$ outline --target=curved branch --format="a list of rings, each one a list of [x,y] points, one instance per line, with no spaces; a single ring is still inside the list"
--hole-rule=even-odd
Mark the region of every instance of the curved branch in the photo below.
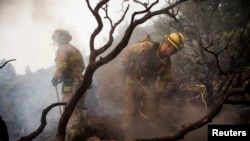
[[[12,59],[7,61],[2,65],[0,67],[1,70],[5,65],[11,61],[15,61],[17,59]]]
[[[99,9],[109,1],[110,0],[104,0],[100,1],[94,9],[93,11],[90,5],[89,0],[86,0],[87,2],[88,7],[94,16],[96,20],[98,25],[91,35],[90,40],[90,50],[93,51],[94,51],[94,40],[96,36],[100,33],[103,27],[103,23],[99,14],[98,13]],[[92,54],[90,61],[94,61],[96,55],[94,55]]]
[[[250,101],[248,100],[227,100],[226,99],[225,104],[236,105],[243,105],[250,106]]]
[[[147,8],[148,3],[144,3],[140,1],[136,0],[133,0],[134,2],[139,4],[146,8]]]
[[[89,9],[91,12],[92,13],[94,13],[94,11],[90,5],[89,0],[86,0],[87,5]]]
[[[125,33],[120,41],[112,51],[104,58],[97,61],[95,61],[96,53],[96,51],[94,51],[93,43],[94,39],[99,32],[100,29],[98,28],[92,33],[90,41],[90,45],[92,49],[90,54],[89,63],[85,70],[84,75],[83,81],[81,85],[76,92],[68,102],[62,115],[57,129],[58,131],[56,137],[56,141],[61,141],[65,140],[66,128],[66,126],[77,102],[78,102],[80,98],[84,97],[86,95],[86,91],[89,87],[91,84],[93,75],[97,68],[98,68],[104,64],[105,64],[113,59],[120,53],[122,49],[126,47],[129,41],[135,27],[140,24],[146,21],[150,18],[157,15],[165,13],[171,8],[172,8],[188,0],[179,0],[179,1],[172,5],[161,10],[156,11],[146,15],[140,19],[135,21],[131,24],[129,26],[126,30]],[[94,13],[93,14],[98,16],[96,17],[99,17],[98,13]],[[107,0],[103,0],[102,3],[109,1]],[[100,21],[101,25],[103,23]]]
[[[219,61],[218,54],[216,54],[216,53],[209,50],[208,51],[208,47],[213,46],[213,43],[209,43],[211,44],[206,47],[204,46],[200,38],[199,43],[199,45],[207,52],[211,54],[215,57],[216,63],[216,65],[220,73],[226,76],[229,75],[223,71],[220,66]]]
[[[106,18],[110,23],[112,29],[113,27],[113,22],[111,18],[109,17],[108,10],[108,5],[106,4],[104,8],[101,8],[104,10],[105,14],[104,20]]]
[[[155,11],[150,13],[148,13],[139,19],[132,22],[127,29],[121,40],[117,45],[108,55],[104,57],[100,60],[97,61],[95,67],[97,68],[106,63],[114,58],[120,53],[122,49],[126,47],[129,41],[130,37],[132,34],[135,27],[143,23],[154,16],[162,14],[166,14],[169,9],[171,9],[176,6],[188,0],[180,0],[175,3],[167,7],[160,10]],[[153,3],[150,7],[154,5]],[[156,2],[157,4],[157,1]]]
[[[159,2],[159,0],[157,0],[153,3],[147,8],[145,10],[134,12],[131,19],[131,24],[132,24],[134,20],[136,15],[145,13],[150,11],[151,8]]]
[[[20,138],[16,141],[30,141],[38,136],[44,129],[47,123],[46,118],[47,113],[53,108],[53,107],[62,105],[66,105],[66,102],[57,102],[59,103],[54,103],[49,106],[45,109],[43,110],[41,118],[41,123],[37,130],[26,136]]]
[[[243,86],[245,87],[235,88],[233,88],[228,91],[227,92],[226,94],[221,96],[218,100],[219,101],[215,102],[210,111],[203,117],[199,120],[193,123],[187,124],[188,125],[183,125],[181,129],[176,132],[175,134],[168,136],[158,138],[146,139],[138,139],[135,141],[175,141],[181,139],[183,139],[185,135],[189,132],[199,128],[205,125],[213,120],[216,115],[220,112],[227,99],[231,96],[235,94],[238,94],[246,91],[247,86]]]
[[[112,26],[110,31],[109,34],[109,40],[104,46],[99,49],[96,50],[96,56],[97,56],[104,52],[110,47],[112,43],[114,38],[113,37],[113,33],[118,25],[123,21],[129,9],[129,6],[128,6],[125,11],[122,17],[120,17],[122,18],[118,20],[114,25],[115,26]]]

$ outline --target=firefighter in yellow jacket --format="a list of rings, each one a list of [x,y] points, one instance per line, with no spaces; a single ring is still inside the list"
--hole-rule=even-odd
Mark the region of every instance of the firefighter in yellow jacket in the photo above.
[[[52,39],[58,46],[59,47],[57,51],[55,60],[56,64],[56,70],[52,79],[52,84],[56,87],[58,83],[62,82],[62,91],[63,97],[62,101],[66,102],[69,101],[72,96],[76,91],[81,84],[83,78],[82,74],[85,68],[85,66],[83,58],[79,50],[75,47],[69,43],[71,41],[72,37],[68,31],[63,29],[56,29],[52,35]],[[74,112],[72,113],[71,117],[67,126],[67,135],[66,140],[71,141],[72,141],[79,137],[82,131],[81,130],[81,125],[83,122],[84,117],[82,109],[83,102],[82,98],[75,108]]]
[[[149,35],[141,41],[125,49],[123,60],[126,87],[125,94],[125,105],[123,121],[122,126],[123,130],[127,133],[128,137],[132,135],[129,133],[133,128],[132,126],[136,123],[135,119],[136,115],[139,111],[140,107],[144,106],[143,107],[143,116],[149,120],[150,124],[157,127],[159,123],[158,116],[158,105],[160,98],[171,78],[171,62],[170,57],[176,53],[183,48],[184,42],[184,37],[182,33],[173,33],[168,36],[165,36],[165,40],[164,43],[152,42]]]

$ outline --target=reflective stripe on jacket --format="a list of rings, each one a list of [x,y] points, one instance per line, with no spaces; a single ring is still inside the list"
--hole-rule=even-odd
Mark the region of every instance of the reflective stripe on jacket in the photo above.
[[[70,44],[66,44],[62,45],[58,48],[55,60],[56,64],[56,70],[54,76],[59,79],[68,78],[73,78],[82,76],[83,70],[84,72],[85,66],[84,61],[82,55],[78,49]]]

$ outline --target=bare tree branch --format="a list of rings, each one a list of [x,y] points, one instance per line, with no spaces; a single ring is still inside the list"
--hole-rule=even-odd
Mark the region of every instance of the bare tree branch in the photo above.
[[[94,40],[97,34],[98,35],[100,33],[103,27],[103,23],[101,19],[101,16],[99,15],[99,11],[102,6],[106,4],[109,0],[103,0],[98,3],[94,9],[93,11],[90,5],[89,0],[86,0],[88,7],[94,16],[96,20],[98,25],[91,36],[90,41],[90,50],[92,51],[96,50],[94,48]],[[94,62],[95,57],[90,56],[90,61],[93,60]]]
[[[139,4],[146,8],[147,8],[147,5],[149,4],[149,0],[148,3],[144,3],[137,0],[133,0],[134,2]]]
[[[176,17],[179,12],[180,8],[181,7],[177,8],[176,12],[174,8],[173,8],[168,11],[167,14],[177,22],[178,21]],[[167,2],[170,6],[173,2],[172,0],[167,0]],[[170,11],[171,11],[171,12],[170,13]]]
[[[124,19],[129,9],[129,6],[128,6],[125,11],[121,18],[113,25],[115,26],[111,26],[111,29],[109,33],[109,39],[105,45],[99,49],[97,49],[95,55],[96,53],[96,57],[97,56],[104,52],[110,47],[113,42],[113,38],[114,40],[113,35],[113,34],[116,28]]]
[[[250,106],[250,101],[248,100],[237,100],[239,101],[233,100],[227,100],[226,99],[225,104],[238,105],[245,105]]]
[[[1,69],[8,63],[12,61],[15,61],[17,59],[12,59],[7,61],[2,65],[0,66],[0,70]]]
[[[20,138],[16,141],[30,141],[38,136],[44,129],[47,123],[46,118],[47,113],[53,108],[53,107],[62,105],[66,105],[66,102],[57,102],[59,103],[54,103],[49,106],[45,109],[43,110],[41,118],[41,122],[40,120],[41,123],[37,130],[26,136]]]
[[[231,89],[227,91],[225,95],[221,95],[218,100],[219,101],[215,102],[210,111],[203,117],[199,120],[193,123],[190,123],[182,126],[182,128],[178,130],[175,134],[172,135],[159,138],[145,139],[138,139],[135,141],[175,141],[181,139],[183,139],[186,134],[191,131],[201,127],[212,121],[216,115],[220,112],[224,104],[229,97],[236,94],[240,94],[245,92],[247,87],[249,84],[239,88],[231,88]]]
[[[106,4],[105,7],[101,8],[104,10],[106,16],[104,18],[108,19],[109,23],[110,21],[111,28],[113,28],[113,22],[111,18],[109,17],[108,12],[108,4]]]
[[[147,13],[148,12],[149,14],[150,9],[160,1],[158,0],[155,1],[155,2],[150,5],[150,6],[145,8],[144,10],[140,11],[134,12],[132,16],[130,24],[131,23],[132,24],[134,22],[135,18],[135,16],[140,14]]]
[[[205,47],[203,44],[203,43],[201,39],[198,41],[200,46],[207,52],[211,54],[215,57],[216,63],[216,65],[220,73],[226,76],[228,74],[224,72],[221,68],[219,63],[219,59],[218,54],[217,54],[214,52],[207,49],[211,46],[213,46],[213,45],[212,41],[208,46]]]
[[[166,14],[167,11],[172,8],[188,0],[180,0],[175,3],[167,7],[160,10],[155,11],[150,13],[148,13],[142,17],[136,20],[130,22],[132,22],[129,26],[125,32],[125,33],[121,40],[117,45],[107,56],[103,57],[103,59],[99,60],[96,62],[96,66],[97,68],[104,64],[105,64],[109,61],[116,57],[121,51],[124,47],[126,47],[129,41],[130,37],[132,34],[135,27],[143,23],[154,16],[162,14]],[[156,2],[151,5],[149,9],[158,2],[157,0]],[[134,14],[131,16],[135,16],[135,12]]]
[[[105,64],[115,58],[127,45],[135,27],[143,23],[152,17],[157,15],[164,14],[170,9],[188,0],[180,0],[172,5],[157,11],[151,12],[153,13],[148,13],[141,18],[137,20],[131,22],[129,26],[127,28],[121,40],[120,41],[112,51],[106,56],[102,59],[95,61],[96,57],[97,57],[96,52],[94,49],[94,40],[98,33],[99,34],[103,26],[103,24],[100,16],[98,13],[98,11],[102,5],[106,4],[109,0],[102,0],[97,5],[97,6],[92,13],[95,17],[98,23],[97,27],[92,34],[90,40],[90,47],[91,55],[90,53],[89,63],[85,70],[84,75],[83,81],[81,85],[76,92],[68,102],[62,115],[58,125],[56,139],[58,141],[64,141],[65,139],[66,130],[66,126],[70,117],[74,110],[74,108],[81,97],[84,97],[86,93],[85,93],[91,84],[93,75],[97,68],[98,68],[104,64]],[[90,7],[89,0],[86,0],[90,9],[92,9]],[[154,5],[153,3],[152,6]]]

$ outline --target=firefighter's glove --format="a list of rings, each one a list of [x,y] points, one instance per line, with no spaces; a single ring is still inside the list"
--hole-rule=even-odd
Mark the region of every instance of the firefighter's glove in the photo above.
[[[57,86],[59,82],[57,78],[55,77],[53,77],[51,81],[52,84],[55,88]]]

